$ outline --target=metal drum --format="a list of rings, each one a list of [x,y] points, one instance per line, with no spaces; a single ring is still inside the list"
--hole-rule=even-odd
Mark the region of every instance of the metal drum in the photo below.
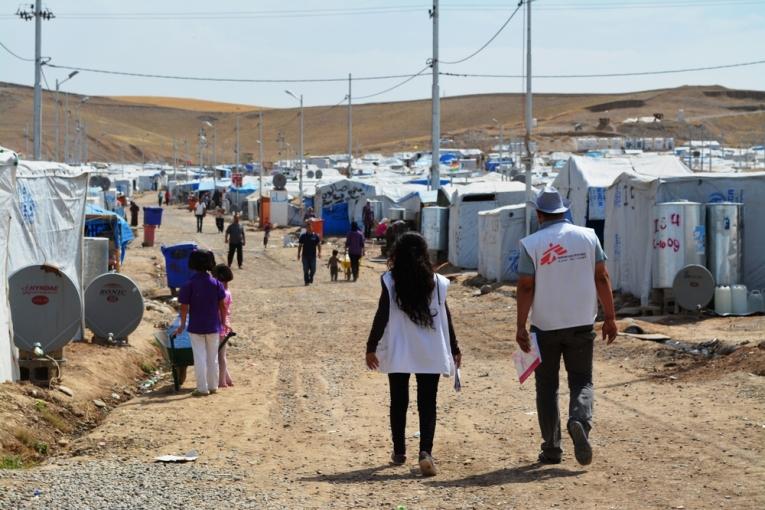
[[[389,218],[391,221],[404,220],[405,218],[405,209],[403,208],[390,208],[389,211]]]
[[[83,288],[87,288],[90,283],[97,277],[109,271],[109,239],[105,238],[91,237],[85,237],[83,243],[83,267],[82,284]]]
[[[708,254],[708,265],[717,285],[731,285],[741,283],[742,277],[742,219],[742,203],[722,202],[706,204],[707,212]]]
[[[654,205],[651,223],[653,260],[652,258],[652,282],[653,288],[672,288],[675,277],[679,271],[689,264],[705,265],[706,259],[706,242],[705,209],[703,204],[694,202],[668,202]]]
[[[448,248],[448,230],[449,208],[445,207],[433,207],[424,207],[421,212],[421,232],[427,242],[429,249],[433,251],[446,251]]]

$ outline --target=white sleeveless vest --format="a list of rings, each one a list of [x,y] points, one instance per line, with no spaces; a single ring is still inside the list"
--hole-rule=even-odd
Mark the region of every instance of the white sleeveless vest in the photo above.
[[[597,314],[597,296],[594,278],[596,252],[599,241],[593,229],[572,225],[566,221],[548,226],[521,240],[523,246],[533,261],[535,268],[535,288],[531,314],[531,324],[544,331],[548,331],[581,326],[592,325],[595,321]]]
[[[433,328],[423,327],[417,325],[397,306],[394,281],[390,271],[383,274],[383,281],[386,286],[390,301],[388,322],[382,339],[378,345],[376,353],[380,364],[379,370],[384,373],[418,373],[451,375],[454,371],[454,364],[450,346],[448,324],[445,301],[449,280],[441,275],[435,275],[436,283],[430,302],[431,313],[434,317]]]

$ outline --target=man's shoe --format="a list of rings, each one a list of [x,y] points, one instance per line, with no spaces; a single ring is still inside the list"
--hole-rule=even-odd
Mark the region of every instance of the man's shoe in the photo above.
[[[545,464],[560,464],[562,460],[560,456],[553,456],[546,453],[543,451],[538,454],[538,462]]]
[[[571,421],[568,426],[568,430],[574,444],[575,452],[575,457],[578,463],[582,465],[589,465],[592,461],[592,449],[588,439],[586,432],[581,422],[576,421]]]
[[[407,459],[407,458],[406,454],[399,454],[393,453],[391,456],[391,462],[395,465],[402,465],[406,463]]]
[[[430,453],[422,451],[419,455],[419,464],[421,471],[422,475],[428,477],[437,475],[437,471],[434,459],[433,458]]]

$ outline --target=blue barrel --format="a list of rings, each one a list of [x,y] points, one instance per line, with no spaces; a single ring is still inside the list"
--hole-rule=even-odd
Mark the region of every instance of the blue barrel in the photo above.
[[[162,216],[163,208],[159,207],[143,207],[144,215],[144,225],[153,225],[157,226],[161,225]]]
[[[186,243],[167,246],[162,245],[161,250],[165,259],[168,287],[173,289],[182,287],[191,277],[194,272],[188,268],[188,262],[190,255],[198,246],[194,243]]]

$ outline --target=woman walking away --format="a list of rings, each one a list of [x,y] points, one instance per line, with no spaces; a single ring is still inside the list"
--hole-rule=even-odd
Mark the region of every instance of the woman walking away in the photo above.
[[[229,266],[222,264],[217,264],[213,271],[213,276],[222,284],[225,289],[225,296],[224,300],[226,309],[225,322],[221,325],[220,332],[220,337],[221,345],[218,351],[219,377],[219,387],[226,387],[233,386],[234,384],[228,371],[226,353],[227,347],[223,342],[227,335],[232,331],[230,322],[231,318],[231,309],[232,299],[231,294],[228,288],[229,282],[233,280],[233,274]]]
[[[414,372],[417,382],[417,402],[419,418],[420,442],[419,464],[423,476],[434,476],[437,472],[432,455],[433,441],[436,424],[436,399],[440,374],[451,375],[461,365],[461,356],[446,300],[449,279],[434,273],[428,255],[427,243],[419,233],[404,233],[395,245],[388,262],[389,271],[382,275],[382,292],[367,344],[366,365],[373,370],[377,369],[388,374],[390,389],[390,421],[393,443],[392,463],[399,465],[406,463],[405,431],[409,394],[408,390],[410,374]]]
[[[216,266],[213,253],[206,250],[195,250],[189,257],[189,268],[195,272],[188,282],[180,289],[178,298],[181,305],[181,322],[175,334],[179,335],[185,330],[188,317],[188,330],[192,346],[197,387],[192,396],[205,396],[217,391],[219,379],[218,350],[221,325],[226,323],[226,292],[223,285],[208,273]]]
[[[348,233],[345,245],[351,262],[351,270],[353,277],[353,282],[358,281],[360,260],[365,253],[365,240],[364,235],[361,231],[357,222],[353,221],[351,225],[351,231]]]
[[[138,226],[138,217],[140,209],[140,208],[136,203],[135,201],[131,201],[130,210],[131,217],[130,224],[133,228]]]

